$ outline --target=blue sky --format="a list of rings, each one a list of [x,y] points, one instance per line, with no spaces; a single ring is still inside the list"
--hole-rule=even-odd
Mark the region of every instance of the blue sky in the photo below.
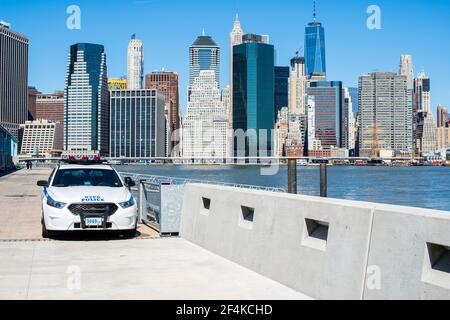
[[[30,37],[30,72],[29,83],[45,93],[63,89],[69,46],[80,41],[104,44],[107,54],[108,75],[112,77],[126,75],[127,48],[130,35],[134,33],[143,40],[145,48],[145,73],[162,68],[180,73],[181,102],[184,111],[186,106],[186,88],[188,80],[188,47],[205,28],[207,34],[212,36],[222,48],[221,85],[226,86],[229,78],[229,37],[235,14],[238,13],[245,32],[270,35],[270,42],[276,46],[278,65],[288,65],[297,48],[303,47],[304,27],[312,18],[312,0],[279,0],[275,1],[259,0],[225,0],[221,1],[205,0],[47,0],[0,0],[0,19],[11,23],[14,30]],[[413,54],[416,75],[423,67],[432,80],[432,109],[439,103],[450,107],[450,2],[446,0],[344,0],[317,0],[318,19],[326,27],[327,68],[329,80],[342,80],[347,86],[356,86],[360,75],[374,71],[398,71],[400,54]],[[73,3],[81,8],[81,30],[70,30],[66,28],[66,8]],[[370,30],[366,27],[367,7],[374,4],[381,8],[382,30]]]

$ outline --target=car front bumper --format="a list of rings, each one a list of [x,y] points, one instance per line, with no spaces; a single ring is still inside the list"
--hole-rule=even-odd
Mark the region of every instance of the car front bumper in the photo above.
[[[114,214],[107,216],[102,226],[90,227],[86,227],[82,218],[86,216],[83,214],[75,215],[69,210],[67,204],[63,209],[59,209],[49,206],[45,202],[43,205],[43,218],[47,230],[52,231],[62,231],[97,230],[131,230],[136,228],[138,216],[136,204],[131,207],[124,209],[118,205],[118,209]],[[96,217],[103,218],[106,217],[102,214],[95,215],[89,214],[88,217]]]

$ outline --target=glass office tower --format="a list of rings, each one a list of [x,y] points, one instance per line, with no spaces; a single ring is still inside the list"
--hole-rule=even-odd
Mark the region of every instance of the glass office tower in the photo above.
[[[71,46],[68,62],[64,95],[64,146],[66,151],[70,151],[77,154],[85,154],[94,151],[104,155],[108,155],[109,133],[109,110],[106,56],[103,45],[84,43],[80,43]]]
[[[306,69],[306,73],[310,76],[314,73],[326,73],[326,67],[325,44],[325,31],[321,23],[315,21],[310,23],[305,29],[305,46],[304,44],[305,51]]]
[[[336,147],[340,147],[342,130],[341,128],[342,118],[343,99],[342,88],[343,86],[341,81],[321,81],[317,82],[311,82],[307,90],[308,97],[314,97],[315,101],[315,137],[320,141],[323,148],[327,149],[333,146]]]
[[[274,100],[275,118],[279,110],[284,107],[288,107],[289,104],[288,101],[289,92],[288,94],[289,87],[290,67],[275,67],[274,72]],[[275,120],[276,122],[276,117]]]
[[[18,138],[20,125],[24,123],[28,118],[28,49],[29,45],[28,38],[12,30],[10,25],[4,22],[0,21],[0,124],[16,138]]]
[[[164,94],[152,89],[147,89],[143,90],[113,90],[110,94],[111,118],[110,152],[110,156],[114,158],[126,157],[127,158],[137,158],[164,157],[166,141],[165,128],[164,103]]]
[[[258,156],[271,155],[272,151],[271,142],[272,144],[271,131],[273,130],[275,121],[274,102],[274,49],[273,45],[265,43],[263,37],[256,35],[244,35],[242,44],[238,45],[233,48],[233,128],[235,132],[240,129],[247,133],[245,141],[245,151],[242,145],[238,145],[236,137],[234,143],[235,155],[255,155],[251,151],[256,149]],[[260,133],[260,130],[267,130],[267,134],[263,137]],[[250,134],[252,131],[254,135]]]

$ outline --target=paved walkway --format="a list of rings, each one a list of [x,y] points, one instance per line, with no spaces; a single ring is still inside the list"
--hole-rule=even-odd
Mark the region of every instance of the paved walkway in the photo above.
[[[51,171],[48,169],[39,169],[28,171],[24,169],[0,178],[0,239],[37,239],[41,238],[41,209],[40,198],[41,188],[37,187],[36,182],[39,180],[47,180]]]
[[[306,299],[307,297],[276,282],[209,252],[181,238],[82,242],[78,241],[66,242],[49,241],[7,242],[0,242],[0,299],[189,299],[241,299],[245,300],[264,299]]]

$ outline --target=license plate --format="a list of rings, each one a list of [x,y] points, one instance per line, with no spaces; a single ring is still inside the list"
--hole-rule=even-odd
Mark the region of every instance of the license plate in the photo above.
[[[103,222],[103,219],[101,218],[86,218],[85,221],[86,226],[101,226]]]

